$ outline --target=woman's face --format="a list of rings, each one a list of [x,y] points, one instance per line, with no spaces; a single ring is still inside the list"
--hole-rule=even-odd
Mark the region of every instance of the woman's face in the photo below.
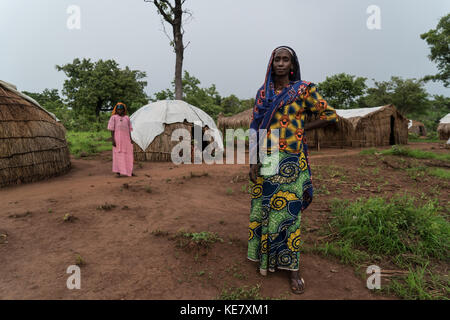
[[[291,55],[287,50],[283,49],[276,51],[273,61],[273,71],[276,76],[284,76],[289,75],[290,72],[292,67],[292,60]]]
[[[118,115],[122,116],[124,113],[124,108],[122,107],[118,107],[116,110]]]

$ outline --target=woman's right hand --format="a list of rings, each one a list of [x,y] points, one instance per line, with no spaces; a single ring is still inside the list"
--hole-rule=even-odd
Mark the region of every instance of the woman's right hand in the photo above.
[[[249,177],[251,181],[255,184],[257,183],[257,178],[259,175],[259,170],[261,166],[261,164],[259,163],[257,164],[251,164],[250,166]]]

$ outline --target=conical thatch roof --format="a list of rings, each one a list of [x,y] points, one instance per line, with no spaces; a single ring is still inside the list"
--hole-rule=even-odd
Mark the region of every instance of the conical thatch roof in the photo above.
[[[437,131],[439,135],[439,139],[442,140],[446,140],[450,138],[450,113],[441,119],[437,129]]]
[[[65,128],[57,122],[55,117],[44,109],[33,99],[17,91],[15,87],[0,80],[0,187],[12,184],[34,181],[57,175],[68,171],[70,167],[70,157],[65,135]]]

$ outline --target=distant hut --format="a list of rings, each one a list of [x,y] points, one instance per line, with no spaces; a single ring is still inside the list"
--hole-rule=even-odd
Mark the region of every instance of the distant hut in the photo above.
[[[18,91],[16,87],[0,80],[0,187],[13,184],[29,182],[44,179],[67,172],[71,167],[69,150],[65,137],[65,129],[57,120],[55,116],[41,107],[35,100]]]
[[[442,140],[448,140],[450,137],[450,113],[448,114],[440,120],[440,122],[437,128],[437,131],[439,135],[439,139]]]
[[[362,147],[381,146],[393,144],[406,144],[408,136],[408,120],[398,112],[393,105],[388,105],[372,108],[348,109],[344,110],[336,109],[339,121],[322,128],[307,131],[305,135],[309,146],[322,147]],[[251,120],[252,108],[230,117],[218,117],[218,126],[223,133],[226,128],[248,128]],[[306,118],[306,122],[316,119],[315,115]]]
[[[419,136],[426,136],[426,129],[424,124],[418,121],[413,120],[409,120],[408,125],[408,133],[410,133],[415,134]]]
[[[396,109],[393,104],[383,106],[370,108],[350,109],[343,110],[337,109],[336,111],[339,116],[348,120],[352,123],[354,130],[353,136],[351,138],[353,147],[369,147],[390,145],[399,144],[407,144],[408,134],[408,120]]]
[[[250,126],[253,109],[251,108],[241,112],[229,117],[224,117],[222,113],[220,114],[219,114],[217,122],[217,127],[224,133],[226,129],[237,129],[239,128],[248,129]]]
[[[194,139],[194,130],[195,126],[200,127],[203,140],[203,135],[208,128],[214,133],[213,141],[217,142],[218,148],[223,150],[223,142],[219,132],[213,119],[204,111],[181,100],[164,100],[148,104],[135,112],[130,118],[133,128],[132,135],[134,150],[134,156],[136,161],[171,161],[171,153],[174,147],[180,141],[171,141],[171,137],[174,130],[179,129],[185,129],[191,134],[191,138]],[[209,142],[197,142],[203,149]]]

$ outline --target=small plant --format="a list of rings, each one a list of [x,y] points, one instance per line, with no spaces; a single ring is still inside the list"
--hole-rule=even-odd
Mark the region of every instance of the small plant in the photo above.
[[[66,222],[73,222],[78,219],[79,218],[77,218],[71,214],[70,213],[66,213],[63,218],[63,221]]]
[[[48,213],[52,213],[52,209],[50,209],[52,208],[48,209]]]
[[[177,247],[185,249],[192,249],[209,248],[213,243],[220,242],[224,241],[215,233],[205,231],[198,233],[192,233],[180,231],[177,235],[172,238],[177,241],[176,244]]]
[[[76,265],[80,267],[84,266],[86,264],[83,258],[78,254],[76,257],[75,262]]]
[[[152,188],[149,186],[148,185],[145,189],[146,192],[148,193],[152,193]]]
[[[233,194],[233,190],[231,188],[227,188],[226,193],[228,195],[232,195]]]
[[[166,236],[170,233],[169,232],[160,230],[161,229],[157,229],[153,231],[152,230],[151,234],[158,237],[161,236]]]
[[[352,192],[357,192],[361,190],[361,186],[358,182],[355,187],[354,185],[352,188]]]
[[[98,207],[96,208],[99,210],[109,211],[115,208],[117,206],[113,204],[110,204],[106,202],[105,204],[101,205]]]

